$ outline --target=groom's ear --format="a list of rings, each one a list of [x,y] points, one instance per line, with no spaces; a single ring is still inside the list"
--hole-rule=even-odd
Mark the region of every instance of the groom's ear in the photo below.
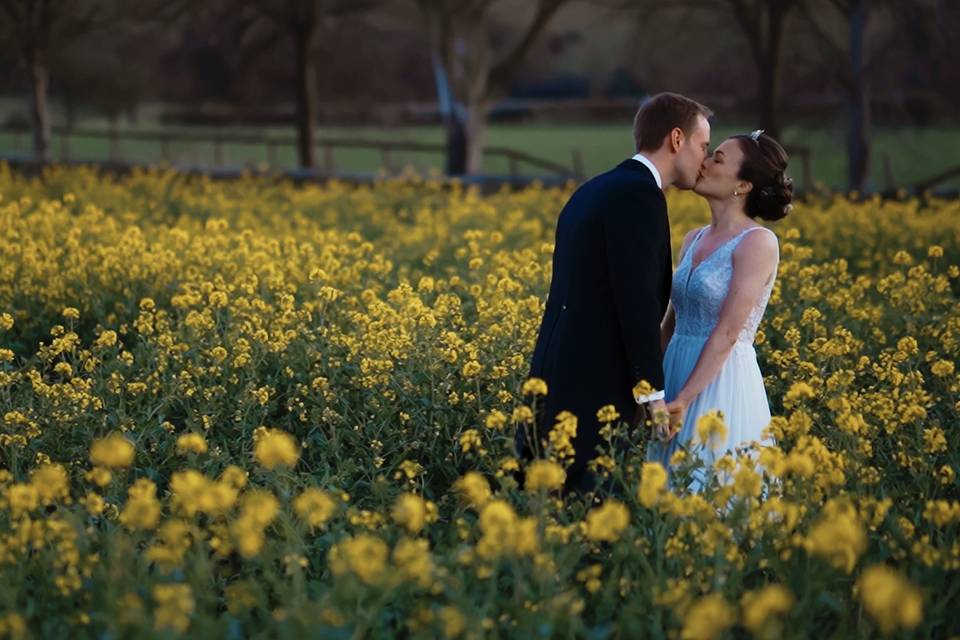
[[[675,153],[679,152],[680,148],[685,140],[685,135],[682,129],[678,127],[674,127],[669,134],[669,142],[671,150]]]

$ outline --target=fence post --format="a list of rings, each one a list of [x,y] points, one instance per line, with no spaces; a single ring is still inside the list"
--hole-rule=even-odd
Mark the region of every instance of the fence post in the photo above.
[[[574,177],[579,181],[583,179],[584,175],[584,171],[582,153],[580,149],[576,148],[572,150],[573,170]]]
[[[267,152],[267,163],[271,169],[276,169],[276,151],[275,144],[272,140],[268,139],[266,142]]]
[[[392,157],[391,150],[388,146],[381,147],[381,153],[382,159],[381,163],[383,168],[389,173],[393,173],[392,161]]]
[[[883,165],[886,184],[887,189],[891,191],[896,191],[896,184],[893,172],[891,159],[888,154],[884,154],[883,159]]]
[[[509,176],[515,176],[519,175],[519,163],[517,158],[512,152],[507,154],[509,164],[508,165]]]
[[[333,175],[335,172],[335,166],[333,148],[329,145],[323,145],[324,166],[325,170],[329,175]]]
[[[69,152],[69,131],[65,129],[60,131],[60,157],[61,161],[68,161],[70,153]]]
[[[112,124],[110,128],[109,137],[109,157],[112,162],[117,162],[119,159],[119,140],[115,124]]]

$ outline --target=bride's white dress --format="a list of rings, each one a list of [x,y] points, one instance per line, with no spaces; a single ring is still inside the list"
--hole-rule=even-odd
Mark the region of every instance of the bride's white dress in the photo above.
[[[697,437],[696,428],[699,418],[712,409],[723,412],[727,429],[726,441],[714,442],[714,448],[700,446],[697,450],[707,469],[725,453],[753,441],[770,444],[762,439],[762,431],[768,426],[771,416],[767,397],[753,344],[754,338],[771,293],[776,274],[775,270],[757,304],[750,314],[734,346],[716,378],[688,407],[682,427],[677,435],[669,442],[652,441],[648,448],[647,459],[660,462],[668,470],[671,457],[680,445],[691,446]],[[691,243],[673,275],[671,301],[676,317],[675,331],[664,355],[665,395],[668,402],[675,398],[692,372],[704,346],[718,320],[733,274],[733,253],[740,242],[749,232],[774,233],[760,226],[746,229],[720,246],[696,265],[691,264],[696,247],[707,226],[700,230]],[[701,472],[689,488],[699,492],[706,475]]]

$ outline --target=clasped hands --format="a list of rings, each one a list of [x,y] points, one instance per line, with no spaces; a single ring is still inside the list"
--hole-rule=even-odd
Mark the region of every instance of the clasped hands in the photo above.
[[[666,404],[663,400],[656,400],[641,406],[638,410],[643,411],[646,407],[653,423],[653,434],[656,439],[666,442],[672,439],[681,429],[688,404],[683,400],[678,398]]]

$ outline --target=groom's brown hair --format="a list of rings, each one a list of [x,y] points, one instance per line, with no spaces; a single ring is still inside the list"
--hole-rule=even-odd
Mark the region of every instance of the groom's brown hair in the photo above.
[[[700,115],[708,119],[713,115],[713,111],[696,101],[679,94],[664,92],[652,96],[641,105],[635,117],[633,131],[637,152],[658,150],[665,137],[675,128],[680,128],[686,136],[690,136]]]

